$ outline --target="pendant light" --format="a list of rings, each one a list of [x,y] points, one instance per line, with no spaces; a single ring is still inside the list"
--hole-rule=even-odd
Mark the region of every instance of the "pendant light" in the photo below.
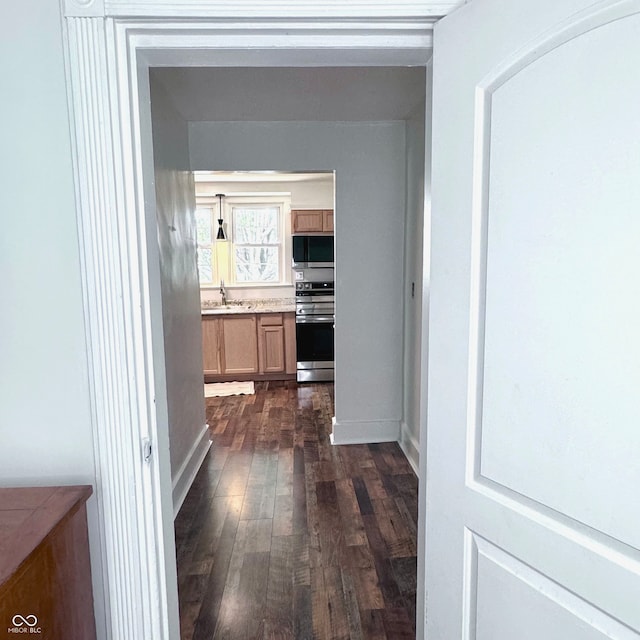
[[[215,194],[219,199],[219,214],[218,223],[219,227],[217,233],[216,240],[222,240],[222,241],[226,240],[226,236],[224,231],[223,224],[224,223],[222,211],[222,199],[224,196],[224,194]]]

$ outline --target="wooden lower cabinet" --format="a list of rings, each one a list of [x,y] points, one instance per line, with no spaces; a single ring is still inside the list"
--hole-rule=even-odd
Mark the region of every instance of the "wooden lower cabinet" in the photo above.
[[[260,373],[283,373],[285,368],[284,326],[282,320],[282,314],[262,314],[259,318],[259,331],[258,336],[259,348],[258,352],[260,363]]]
[[[285,350],[285,373],[295,376],[297,372],[296,343],[296,334],[295,313],[285,313],[283,318]]]
[[[86,511],[86,501],[92,493],[91,486],[66,486],[58,487],[0,488],[0,638],[24,637],[54,640],[78,639],[95,640],[96,636]]]
[[[203,316],[202,328],[203,354],[203,367],[205,375],[217,375],[221,374],[220,352],[220,343],[219,339],[220,327],[220,318],[211,316]]]
[[[281,313],[249,314],[236,314],[212,316],[203,316],[203,365],[205,378],[210,381],[237,379],[289,379],[295,376],[296,371],[295,350],[295,316],[293,312]]]
[[[249,374],[258,373],[257,333],[256,335],[256,315],[238,315],[222,316],[221,321],[222,326],[221,373],[226,375]]]

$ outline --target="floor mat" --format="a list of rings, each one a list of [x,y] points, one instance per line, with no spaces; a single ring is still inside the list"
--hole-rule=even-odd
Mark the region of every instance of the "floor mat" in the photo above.
[[[214,397],[236,395],[251,395],[255,393],[254,383],[252,380],[247,382],[229,382],[204,384],[204,392],[205,398],[210,397]]]

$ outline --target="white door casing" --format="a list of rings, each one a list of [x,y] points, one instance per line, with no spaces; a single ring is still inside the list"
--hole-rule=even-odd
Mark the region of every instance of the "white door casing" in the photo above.
[[[179,637],[170,469],[168,443],[158,274],[153,243],[156,236],[148,78],[149,66],[272,66],[425,65],[430,56],[432,23],[456,3],[450,2],[427,3],[417,0],[400,3],[362,2],[228,2],[223,0],[155,1],[147,0],[67,0],[63,3],[65,42],[87,338],[96,466],[96,493],[100,522],[107,637],[120,639],[173,639]],[[151,442],[151,456],[146,463],[146,442]]]
[[[426,584],[427,636],[430,640],[470,639],[493,640],[640,638],[640,512],[636,490],[640,483],[640,402],[640,278],[640,120],[636,114],[640,98],[640,1],[568,0],[511,3],[505,0],[474,0],[435,27],[434,59],[432,245],[428,364]]]

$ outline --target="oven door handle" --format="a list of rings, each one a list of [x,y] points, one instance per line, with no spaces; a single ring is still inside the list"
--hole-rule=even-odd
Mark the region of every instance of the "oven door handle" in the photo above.
[[[322,316],[314,315],[316,316],[306,315],[302,315],[300,316],[296,316],[296,323],[302,324],[309,323],[307,324],[334,322],[335,320],[335,316]]]

